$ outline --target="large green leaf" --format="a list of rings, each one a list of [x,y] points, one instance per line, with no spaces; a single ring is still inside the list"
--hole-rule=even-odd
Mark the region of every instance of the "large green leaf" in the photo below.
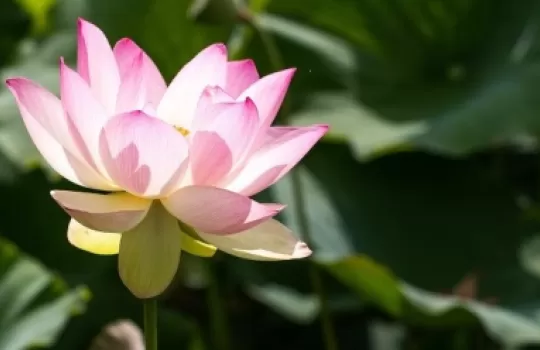
[[[422,288],[433,291],[449,290],[470,271],[478,271],[481,294],[499,299],[500,306],[517,310],[534,301],[540,289],[540,284],[523,270],[515,257],[522,240],[531,233],[522,224],[520,212],[510,191],[495,180],[490,169],[473,160],[449,160],[415,153],[390,156],[365,164],[358,163],[345,146],[321,143],[305,159],[303,168],[297,170],[313,246],[315,260],[322,262],[332,262],[360,253],[371,256],[390,268],[399,278]],[[271,191],[275,201],[289,204],[282,216],[286,223],[301,235],[306,235],[297,218],[298,203],[293,190],[294,180],[289,176],[278,183]],[[364,273],[365,283],[372,283],[381,297],[391,292],[377,286],[380,276]]]
[[[427,327],[448,326],[463,326],[478,321],[482,324],[491,336],[507,347],[512,348],[523,345],[540,344],[540,321],[513,312],[509,310],[472,299],[467,299],[457,296],[438,294],[425,291],[401,281],[385,268],[365,256],[356,256],[325,265],[328,270],[344,283],[364,297],[386,310],[394,316],[410,323]]]
[[[332,125],[330,136],[349,141],[359,158],[366,158],[389,150],[414,147],[449,155],[462,155],[496,145],[512,143],[522,144],[538,134],[540,126],[536,117],[540,107],[536,94],[540,85],[540,73],[537,53],[539,12],[534,1],[523,1],[515,5],[500,1],[435,1],[410,3],[398,1],[388,2],[338,0],[329,10],[324,0],[315,1],[304,7],[300,2],[275,0],[268,6],[273,15],[261,15],[260,21],[263,28],[276,36],[286,64],[300,68],[290,93],[296,111],[290,117],[292,123],[301,124],[326,122]],[[250,53],[257,54],[263,47],[254,44]]]
[[[31,346],[50,346],[55,344],[56,340],[65,327],[68,320],[75,314],[84,311],[89,295],[88,289],[81,287],[69,291],[65,283],[35,260],[20,253],[15,246],[3,239],[0,240],[0,349],[23,350]]]

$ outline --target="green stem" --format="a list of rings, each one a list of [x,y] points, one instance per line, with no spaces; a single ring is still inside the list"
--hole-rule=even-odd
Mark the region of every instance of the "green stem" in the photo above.
[[[144,326],[145,346],[145,350],[158,350],[157,320],[157,299],[147,299],[143,301],[144,315]]]
[[[320,306],[321,328],[325,346],[325,350],[338,350],[338,346],[337,339],[331,318],[331,314],[322,281],[322,277],[317,265],[311,263],[310,270],[310,279],[314,291],[318,297]],[[270,62],[276,72],[285,68],[284,61],[280,51],[272,35],[262,28],[257,19],[251,14],[245,12],[242,17],[244,21],[251,25],[258,34],[266,50]],[[302,186],[299,175],[298,170],[293,170],[291,173],[293,184],[293,194],[296,210],[295,214],[304,240],[309,247],[313,245],[312,235],[304,204],[304,195]],[[281,115],[282,121],[289,111],[288,102],[284,101],[281,108]]]
[[[210,316],[211,329],[213,334],[213,338],[215,341],[214,348],[220,350],[230,350],[230,341],[227,323],[227,318],[224,305],[221,298],[219,285],[212,261],[208,260],[207,265],[207,274],[209,282],[207,300]]]

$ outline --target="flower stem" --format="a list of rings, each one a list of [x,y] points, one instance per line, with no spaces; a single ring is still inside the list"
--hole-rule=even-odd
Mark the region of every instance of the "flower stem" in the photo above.
[[[143,301],[144,315],[144,328],[145,346],[145,350],[158,350],[157,321],[157,300],[153,298],[151,299],[147,299]]]
[[[310,266],[310,278],[313,289],[319,299],[320,308],[321,330],[325,346],[325,350],[338,350],[338,344],[324,287],[321,274],[316,264],[312,263]],[[244,12],[241,18],[252,27],[259,35],[268,56],[273,69],[277,71],[285,68],[284,60],[278,47],[272,35],[260,26],[257,18],[250,13]],[[295,214],[305,243],[309,246],[313,246],[312,234],[304,205],[304,194],[302,184],[300,180],[298,169],[294,169],[291,173],[293,189],[293,194],[296,210]],[[282,120],[286,120],[287,115],[289,111],[287,101],[283,101],[280,114]]]

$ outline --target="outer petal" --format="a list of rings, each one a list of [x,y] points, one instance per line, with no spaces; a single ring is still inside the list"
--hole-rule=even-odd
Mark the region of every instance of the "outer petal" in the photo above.
[[[116,193],[105,195],[92,193],[65,191],[52,191],[51,195],[66,212],[73,218],[83,225],[91,229],[106,232],[124,232],[133,228],[141,222],[146,215],[152,202],[141,198],[138,198],[126,193]]]
[[[197,56],[187,63],[172,81],[158,107],[157,114],[160,118],[172,124],[189,129],[193,119],[198,101],[204,89],[208,86],[223,86],[226,78],[227,48],[222,44],[214,44],[201,51]]]
[[[298,128],[290,127],[273,127],[268,130],[267,137],[262,147],[257,151],[253,155],[247,162],[245,166],[239,173],[226,187],[229,190],[250,196],[259,192],[276,182],[295,166],[314,145],[328,130],[328,126],[324,125],[316,125],[309,127],[302,127]]]
[[[140,298],[149,298],[159,295],[166,289],[173,279],[178,267],[181,250],[181,232],[178,226],[176,218],[172,217],[159,203],[155,201],[144,221],[132,230],[122,234],[120,245],[119,260],[119,270],[121,279],[134,295]]]
[[[276,215],[285,206],[273,204],[261,204],[252,200],[249,198],[220,188],[201,186],[191,186],[182,188],[167,198],[162,200],[165,208],[181,221],[198,230],[209,233],[222,235],[234,233],[246,230]]]
[[[239,100],[245,99],[247,97],[252,98],[256,105],[259,112],[259,116],[261,123],[261,127],[259,137],[263,138],[267,128],[271,125],[275,118],[283,101],[292,78],[296,70],[294,69],[288,69],[268,75],[259,80],[250,86],[240,95]]]
[[[112,232],[104,232],[93,230],[82,225],[74,219],[71,219],[68,228],[68,241],[73,245],[82,250],[99,255],[113,255],[118,254],[121,234]]]
[[[79,185],[96,189],[107,190],[115,189],[109,183],[88,164],[78,150],[69,130],[67,119],[61,104],[57,97],[39,85],[25,78],[12,78],[5,82],[15,97],[23,120],[32,140],[42,155],[55,171],[70,181]]]
[[[229,235],[217,235],[199,232],[200,237],[214,245],[219,249],[229,254],[237,256],[245,259],[266,261],[277,260],[287,260],[303,258],[311,255],[311,251],[305,243],[298,240],[287,227],[275,220],[271,219],[245,231]]]
[[[107,177],[99,152],[98,144],[100,131],[108,119],[108,115],[94,95],[85,81],[74,71],[65,65],[63,61],[60,64],[60,86],[62,103],[66,112],[67,112],[71,136],[75,143],[79,151],[87,162],[98,172]]]
[[[101,30],[92,23],[79,19],[78,24],[78,49],[77,60],[78,72],[87,82],[91,87],[95,95],[104,106],[109,113],[113,113],[116,102],[116,97],[120,83],[120,77],[114,55],[107,39]]]
[[[252,60],[249,59],[245,60],[228,62],[227,67],[227,75],[225,85],[225,91],[230,95],[235,98],[241,95],[244,90],[245,90],[259,79],[259,75],[256,68],[255,64]]]
[[[233,167],[242,157],[253,141],[258,125],[258,117],[256,107],[249,97],[244,103],[221,103],[205,110],[211,114],[207,116],[201,116],[202,119],[207,121],[206,125],[201,125],[191,139],[191,166],[193,183],[199,185],[212,185],[218,183]]]
[[[167,88],[166,84],[161,74],[155,64],[151,59],[136,43],[129,39],[125,38],[117,42],[113,50],[118,66],[122,83],[129,75],[133,74],[132,70],[135,69],[136,71],[135,75],[140,76],[144,87],[146,102],[151,104],[153,108],[157,108]],[[134,63],[140,56],[143,63],[139,66],[134,68]],[[121,88],[119,93],[123,92]]]
[[[185,166],[188,153],[187,143],[183,136],[168,124],[156,118],[151,117],[140,111],[135,111],[130,113],[122,114],[114,117],[105,125],[100,138],[100,152],[107,170],[114,182],[129,192],[139,196],[152,197],[164,196],[173,191],[185,172]]]

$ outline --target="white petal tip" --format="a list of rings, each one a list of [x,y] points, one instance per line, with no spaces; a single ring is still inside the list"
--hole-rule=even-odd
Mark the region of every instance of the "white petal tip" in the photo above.
[[[307,244],[301,241],[299,241],[295,246],[292,256],[293,259],[299,259],[308,257],[312,254],[312,250],[309,248]]]

